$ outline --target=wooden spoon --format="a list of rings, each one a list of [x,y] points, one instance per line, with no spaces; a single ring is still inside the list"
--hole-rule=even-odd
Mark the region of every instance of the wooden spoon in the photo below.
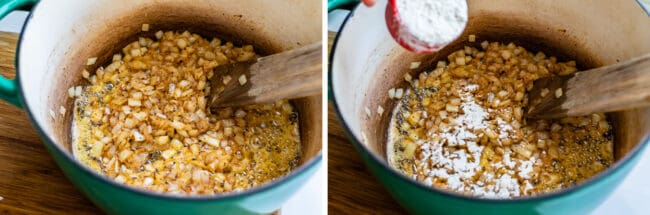
[[[318,42],[303,47],[260,58],[256,61],[232,64],[216,67],[211,82],[211,92],[209,98],[211,108],[230,106],[237,106],[271,102],[283,99],[290,99],[303,97],[320,94],[322,87],[322,43]]]
[[[587,115],[593,113],[617,111],[631,109],[650,105],[650,53],[624,62],[575,73],[571,75],[551,78],[545,78],[535,81],[533,89],[529,92],[530,102],[528,109],[525,113],[527,118],[541,118],[545,119]]]

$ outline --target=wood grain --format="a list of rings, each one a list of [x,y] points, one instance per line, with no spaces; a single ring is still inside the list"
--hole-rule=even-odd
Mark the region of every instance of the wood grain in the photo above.
[[[359,155],[347,138],[345,132],[339,123],[331,102],[328,106],[328,210],[330,214],[406,214],[406,211],[398,205],[365,166]]]
[[[282,99],[291,99],[317,95],[322,92],[322,42],[317,42],[312,44],[299,48],[260,58],[256,61],[231,64],[217,67],[211,81],[212,91],[209,99],[211,107],[239,106],[244,105],[264,103],[276,101]],[[243,84],[239,78],[243,76],[247,82]],[[232,80],[224,82],[224,78],[231,78]],[[225,85],[223,90],[218,89]]]
[[[63,174],[45,149],[36,132],[31,125],[24,111],[0,100],[0,196],[4,197],[0,202],[0,214],[69,214],[73,212],[77,214],[101,214],[102,212],[96,207],[73,186]],[[15,49],[18,35],[13,33],[0,32],[0,73],[6,77],[15,77],[14,61]]]
[[[546,78],[535,81],[534,86],[530,94],[531,105],[527,111],[527,118],[559,118],[569,116],[579,116],[602,112],[610,112],[650,106],[650,53],[628,61],[584,71],[567,76],[551,78]],[[541,90],[548,90],[548,95],[541,97]],[[561,93],[556,94],[556,90]]]

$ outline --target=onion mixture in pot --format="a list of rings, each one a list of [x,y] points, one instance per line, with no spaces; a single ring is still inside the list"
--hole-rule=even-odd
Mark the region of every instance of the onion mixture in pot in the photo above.
[[[600,113],[587,116],[565,118],[557,120],[526,120],[522,112],[529,102],[527,92],[532,89],[534,80],[545,77],[571,74],[577,71],[574,61],[560,62],[554,57],[548,57],[543,53],[534,54],[512,43],[506,44],[484,41],[480,48],[466,47],[449,55],[446,61],[438,62],[437,67],[414,78],[407,74],[404,79],[410,83],[407,89],[391,89],[391,98],[400,99],[393,112],[389,127],[388,158],[391,166],[425,185],[483,198],[510,198],[540,194],[573,186],[607,168],[614,162],[612,129],[605,114]],[[554,92],[542,90],[542,96],[561,96],[561,89]],[[471,34],[470,43],[476,37]]]
[[[88,81],[89,85],[73,87],[69,91],[69,96],[75,98],[73,133],[73,151],[76,158],[92,169],[118,182],[152,191],[179,194],[211,194],[245,190],[270,181],[287,174],[300,163],[301,149],[298,123],[299,117],[294,107],[287,101],[234,108],[208,109],[206,100],[210,90],[210,79],[213,75],[213,69],[220,65],[253,60],[258,57],[251,46],[236,47],[230,42],[223,43],[218,39],[207,40],[196,34],[158,31],[153,39],[142,37],[123,48],[122,52],[114,55],[112,61],[106,67],[99,67],[93,75],[84,69],[81,76]],[[246,77],[232,77],[225,75],[224,84],[230,81],[238,81],[244,86]],[[95,64],[94,59],[87,64]]]

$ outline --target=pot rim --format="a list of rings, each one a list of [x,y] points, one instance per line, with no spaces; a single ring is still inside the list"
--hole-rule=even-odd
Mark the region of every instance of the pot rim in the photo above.
[[[650,142],[650,134],[646,134],[634,148],[608,168],[574,186],[537,195],[528,196],[504,199],[488,198],[480,198],[473,196],[465,195],[454,191],[442,189],[435,187],[429,187],[410,178],[391,167],[379,156],[361,144],[359,137],[356,137],[341,114],[340,108],[333,90],[335,86],[333,79],[333,65],[328,68],[328,86],[330,87],[332,100],[337,117],[342,122],[341,124],[348,137],[359,153],[366,154],[371,157],[371,162],[377,163],[385,171],[394,176],[399,180],[404,181],[410,185],[433,194],[449,197],[460,200],[473,201],[483,203],[499,203],[503,204],[514,203],[523,203],[547,200],[558,198],[577,192],[599,182],[607,176],[615,173],[622,169],[624,165],[630,164],[629,161],[637,157]],[[337,48],[338,42],[345,28],[348,21],[361,6],[363,4],[357,4],[345,18],[331,46],[331,53],[329,57],[331,64],[335,63],[335,55]]]
[[[174,195],[163,192],[155,192],[134,187],[124,184],[115,182],[115,181],[90,169],[86,166],[82,164],[69,153],[64,150],[57,144],[55,144],[52,138],[44,133],[41,125],[37,123],[30,107],[25,98],[20,78],[20,54],[22,41],[33,15],[39,8],[41,2],[37,2],[32,8],[23,25],[17,43],[15,58],[16,80],[18,84],[18,90],[21,101],[31,123],[36,129],[45,145],[49,145],[49,148],[54,148],[56,153],[62,154],[65,159],[76,167],[80,169],[82,173],[98,181],[124,191],[129,192],[146,197],[164,200],[173,200],[186,202],[191,201],[199,202],[219,200],[228,200],[247,197],[268,191],[275,187],[288,182],[312,169],[322,161],[322,149],[313,157],[289,173],[280,178],[254,187],[240,192],[233,191],[221,194],[209,195]],[[53,153],[50,149],[48,153]],[[78,184],[73,183],[76,187]]]

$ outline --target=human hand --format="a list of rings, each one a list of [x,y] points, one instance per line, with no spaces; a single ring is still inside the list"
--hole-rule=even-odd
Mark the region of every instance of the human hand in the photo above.
[[[376,0],[361,0],[363,3],[364,4],[369,7],[373,6],[375,4]]]

